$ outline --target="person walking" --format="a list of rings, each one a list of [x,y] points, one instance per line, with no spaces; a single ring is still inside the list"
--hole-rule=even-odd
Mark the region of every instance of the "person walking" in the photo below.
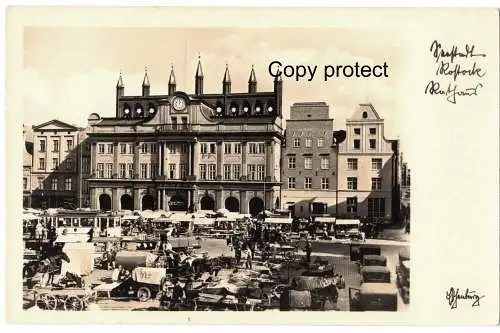
[[[305,250],[306,254],[306,257],[307,263],[310,263],[311,257],[312,247],[309,241],[310,240],[306,240]]]
[[[248,269],[252,269],[252,258],[253,254],[252,251],[249,246],[246,250],[246,255],[245,268]]]
[[[235,247],[235,254],[236,266],[239,266],[241,258],[241,250],[239,246]]]

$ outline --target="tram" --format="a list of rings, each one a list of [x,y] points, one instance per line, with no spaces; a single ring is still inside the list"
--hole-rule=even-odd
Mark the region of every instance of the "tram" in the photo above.
[[[47,227],[56,227],[57,236],[68,239],[73,238],[76,240],[82,238],[82,240],[86,239],[92,227],[93,229],[93,237],[121,237],[121,217],[119,216],[108,213],[102,213],[98,211],[59,210],[58,211],[44,214],[41,217]]]

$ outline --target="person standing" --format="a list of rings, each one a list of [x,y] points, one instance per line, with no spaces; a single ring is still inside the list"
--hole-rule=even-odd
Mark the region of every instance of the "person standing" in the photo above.
[[[241,258],[241,250],[239,246],[235,246],[235,254],[236,266],[240,266],[239,265]]]
[[[311,257],[312,247],[309,241],[310,240],[306,240],[305,250],[306,254],[306,257],[307,263],[310,263]]]
[[[246,250],[246,255],[245,268],[250,269],[252,269],[252,255],[253,255],[252,251],[249,246]]]
[[[36,235],[37,240],[42,240],[43,236],[43,230],[44,228],[42,224],[40,223],[42,222],[38,222],[36,226],[36,231],[35,229]]]

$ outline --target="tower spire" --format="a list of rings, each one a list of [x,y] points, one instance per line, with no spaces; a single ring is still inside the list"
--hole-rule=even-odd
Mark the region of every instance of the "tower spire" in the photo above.
[[[145,73],[143,81],[143,86],[150,86],[150,83],[148,75],[148,70],[146,65],[145,68]]]
[[[231,81],[228,67],[228,63],[226,61],[226,67],[224,76],[223,81],[223,94],[226,95],[231,93]]]
[[[168,93],[170,96],[174,94],[176,90],[176,81],[174,72],[173,63],[171,63],[171,69],[168,86]]]
[[[254,69],[254,66],[252,65],[251,71],[248,83],[248,92],[251,93],[256,93],[257,87],[257,81]]]
[[[201,57],[199,53],[198,54],[198,60],[196,73],[195,78],[195,95],[198,96],[202,95],[203,93],[203,72],[201,62]]]
[[[228,63],[226,61],[226,67],[224,76],[223,83],[231,83],[230,75],[228,67]]]
[[[119,76],[116,87],[119,88],[123,88],[124,86],[122,76],[122,70],[120,70]]]

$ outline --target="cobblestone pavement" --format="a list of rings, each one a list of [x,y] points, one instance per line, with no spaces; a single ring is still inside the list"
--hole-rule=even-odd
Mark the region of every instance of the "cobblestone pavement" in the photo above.
[[[349,261],[350,247],[348,244],[334,244],[326,242],[314,242],[313,245],[312,261],[321,258],[321,260],[328,260],[330,264],[334,265],[336,273],[340,274],[344,277],[346,284],[346,288],[339,291],[339,296],[337,305],[340,311],[349,311],[349,287],[354,288],[360,288],[361,277],[358,271],[358,267],[356,263]],[[92,304],[89,310],[139,310],[157,306],[157,302],[153,300],[146,302],[142,302],[134,300],[99,300],[96,304]],[[391,272],[392,283],[395,283],[396,275],[395,271],[398,260],[398,255],[401,248],[410,246],[404,242],[394,242],[383,240],[367,240],[367,243],[380,245],[382,250],[382,255],[387,256],[387,265]],[[234,256],[234,251],[227,247],[225,240],[213,239],[205,239],[202,245],[202,249],[196,250],[202,252],[208,252],[209,257],[214,257],[223,254],[227,256]],[[87,280],[87,283],[94,284],[100,284],[104,280],[111,277],[111,271],[99,270],[95,270]],[[409,305],[403,303],[401,297],[398,298],[398,311],[406,311]],[[25,292],[26,304],[31,298],[29,292]],[[303,251],[299,249],[298,256],[306,256]],[[292,271],[290,276],[302,273]]]

